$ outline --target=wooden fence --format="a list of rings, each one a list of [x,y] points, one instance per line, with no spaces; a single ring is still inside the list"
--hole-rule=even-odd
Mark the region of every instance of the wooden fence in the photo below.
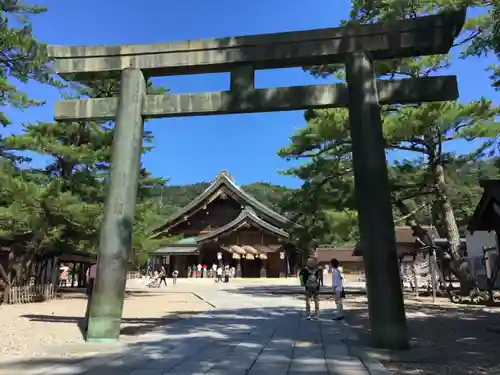
[[[26,303],[39,302],[56,298],[56,288],[51,284],[45,284],[43,285],[37,285],[15,286],[10,288],[8,295],[8,304],[19,304]]]

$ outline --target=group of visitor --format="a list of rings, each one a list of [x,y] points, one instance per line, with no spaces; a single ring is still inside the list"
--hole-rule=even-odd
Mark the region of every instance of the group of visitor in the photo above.
[[[229,281],[229,278],[234,278],[236,275],[236,268],[226,264],[227,265],[222,264],[218,265],[213,263],[210,269],[207,265],[203,264],[188,266],[187,271],[187,278],[212,278],[219,282],[225,281],[225,282]]]
[[[166,288],[167,286],[167,271],[164,266],[162,266],[154,271],[151,280],[151,282],[146,286],[151,287],[161,287],[163,284]],[[179,275],[179,271],[175,268],[172,272],[172,282],[174,285],[177,284],[177,279]]]
[[[320,289],[323,284],[324,274],[323,269],[319,267],[315,258],[309,258],[306,265],[299,273],[300,280],[305,289],[306,316],[307,320],[319,318],[319,301]],[[343,284],[343,276],[341,270],[339,261],[337,259],[333,259],[329,262],[332,268],[332,292],[336,307],[335,313],[332,319],[335,320],[343,320],[344,318],[342,300],[345,296]],[[314,304],[314,314],[311,314],[311,299]]]

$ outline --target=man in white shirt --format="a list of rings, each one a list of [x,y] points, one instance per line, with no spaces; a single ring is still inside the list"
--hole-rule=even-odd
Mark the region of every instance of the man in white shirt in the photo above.
[[[336,320],[343,320],[344,318],[342,299],[343,295],[343,275],[339,269],[340,265],[338,260],[335,258],[331,260],[332,272],[332,284],[333,294],[334,300],[336,304],[336,313],[333,319]]]
[[[323,274],[322,282],[322,286],[324,286],[324,282],[327,281],[329,270],[329,266],[327,265],[325,265],[322,270]]]
[[[91,295],[92,293],[93,288],[96,275],[97,267],[97,265],[96,264],[92,264],[87,271],[86,275],[87,281],[87,295]]]
[[[88,329],[88,321],[90,313],[90,306],[92,297],[93,289],[96,275],[97,267],[97,266],[94,262],[89,268],[86,273],[87,285],[86,293],[88,297],[85,318],[85,331],[89,330]]]
[[[200,278],[201,278],[202,265],[200,264],[198,264],[196,268],[197,268],[197,276],[195,277]]]
[[[211,276],[214,278],[218,277],[217,276],[217,264],[213,263],[212,267],[211,271],[212,269]]]
[[[223,270],[221,266],[219,266],[216,271],[216,277],[217,275],[216,281],[218,282],[222,282]]]

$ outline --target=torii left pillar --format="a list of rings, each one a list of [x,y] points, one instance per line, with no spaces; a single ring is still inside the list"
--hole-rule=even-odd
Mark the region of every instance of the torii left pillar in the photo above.
[[[142,105],[146,94],[146,82],[141,70],[132,68],[127,68],[122,71],[119,100],[112,147],[112,157],[107,185],[103,222],[100,233],[97,270],[93,293],[91,300],[88,330],[86,338],[87,342],[115,342],[119,338],[125,293],[126,281],[127,263],[132,246],[132,232],[135,209],[140,167],[140,159],[142,151],[143,131]]]

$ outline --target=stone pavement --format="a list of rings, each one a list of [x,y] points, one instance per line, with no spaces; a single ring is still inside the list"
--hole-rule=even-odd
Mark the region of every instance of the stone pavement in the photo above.
[[[270,374],[274,375],[315,374],[361,375],[371,374],[382,375],[387,373],[379,363],[369,362],[359,349],[354,349],[346,344],[354,338],[351,330],[346,324],[331,320],[328,310],[319,321],[309,321],[302,318],[303,302],[294,297],[261,295],[257,293],[261,286],[252,286],[254,293],[241,293],[241,285],[200,285],[190,287],[195,294],[216,306],[213,310],[157,329],[141,336],[139,341],[114,345],[81,344],[87,348],[83,355],[69,358],[43,358],[0,362],[0,374],[25,375],[87,374],[98,375],[190,375],[199,374],[222,375],[245,375]]]

